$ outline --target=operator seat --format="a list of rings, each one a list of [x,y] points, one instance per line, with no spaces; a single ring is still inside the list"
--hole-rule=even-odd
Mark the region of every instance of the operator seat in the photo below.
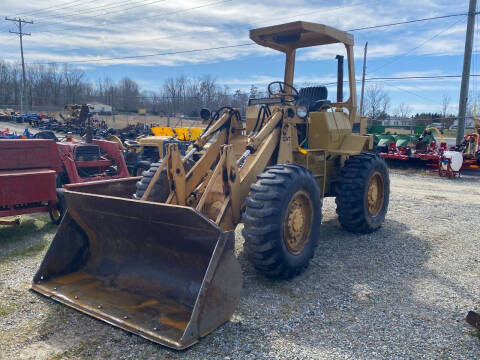
[[[331,103],[328,99],[328,91],[327,87],[323,86],[312,86],[310,87],[305,87],[300,89],[297,103],[307,106],[309,111],[317,111],[328,108]]]

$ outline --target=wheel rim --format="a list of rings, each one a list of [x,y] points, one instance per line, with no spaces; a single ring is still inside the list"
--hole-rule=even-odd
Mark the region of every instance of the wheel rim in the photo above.
[[[291,199],[288,205],[285,217],[284,226],[284,241],[289,252],[295,255],[300,254],[309,241],[313,219],[313,205],[308,194],[303,191],[297,191]]]
[[[384,182],[383,177],[380,172],[375,172],[370,179],[368,186],[367,193],[367,204],[369,215],[372,217],[376,217],[380,212],[383,206],[384,200]]]

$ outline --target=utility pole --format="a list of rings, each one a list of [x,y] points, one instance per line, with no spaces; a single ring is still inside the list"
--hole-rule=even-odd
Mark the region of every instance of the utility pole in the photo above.
[[[463,140],[465,129],[465,122],[469,88],[469,83],[471,63],[473,43],[477,0],[470,0],[465,44],[464,58],[460,96],[459,103],[458,124],[457,129],[456,144],[459,145]]]
[[[360,116],[362,116],[365,114],[363,113],[364,107],[364,92],[365,86],[366,66],[366,60],[367,54],[368,42],[366,42],[364,50],[363,68],[362,83],[361,91],[360,110]]]
[[[23,36],[31,36],[31,33],[26,33],[22,32],[22,25],[23,23],[28,24],[33,24],[33,21],[27,21],[23,19],[19,18],[11,18],[5,17],[6,22],[7,21],[11,21],[19,23],[18,24],[18,32],[9,30],[9,33],[11,33],[19,35],[20,43],[21,56],[22,66],[22,80],[21,103],[21,113],[23,113],[23,104],[25,100],[26,82],[25,68],[23,48]]]

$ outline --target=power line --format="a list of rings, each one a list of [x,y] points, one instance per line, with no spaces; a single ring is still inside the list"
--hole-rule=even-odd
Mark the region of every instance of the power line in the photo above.
[[[151,54],[137,55],[118,57],[105,58],[84,60],[76,60],[65,62],[52,62],[32,63],[28,64],[32,64],[40,65],[55,64],[84,63],[97,62],[125,59],[143,58],[158,56],[162,56],[180,54],[217,50],[221,49],[234,48],[253,45],[256,43],[242,43],[244,44],[231,45],[215,47],[199,49],[185,50],[181,51],[165,52],[159,52]]]
[[[403,76],[393,77],[395,76],[389,77],[372,77],[364,79],[366,82],[381,81],[385,82],[389,81],[410,80],[422,81],[423,80],[440,80],[457,79],[462,77],[462,75],[435,75],[431,76]],[[480,77],[480,74],[471,74],[470,77],[475,78]],[[334,85],[338,82],[331,82],[324,84],[325,86]],[[358,83],[361,82],[361,79],[354,80]],[[344,83],[348,83],[348,80],[345,80]]]
[[[385,84],[385,81],[383,81],[386,87],[392,87],[404,92],[429,101],[436,104],[441,104],[435,100],[431,99],[428,97],[416,93],[402,88],[394,85],[390,83]],[[378,80],[381,81],[382,83],[382,80]]]
[[[16,16],[20,16],[20,15],[24,16],[27,15],[30,17],[35,14],[39,14],[39,13],[52,11],[63,9],[68,7],[69,9],[84,5],[85,4],[95,2],[98,0],[83,1],[85,0],[75,0],[64,4],[59,7],[58,6],[58,5],[51,6],[43,9],[31,12],[21,13],[17,13]],[[81,4],[73,5],[74,4],[79,2],[83,2]],[[0,31],[6,29],[4,28],[0,30]]]
[[[80,6],[89,3],[97,1],[97,0],[86,1],[82,0],[76,0],[64,4],[59,6],[57,5],[51,6],[40,10],[18,14],[16,15],[20,15],[24,16],[26,15],[30,16],[36,14],[40,14],[38,13],[60,10],[68,7],[70,8],[74,8],[80,5]],[[73,4],[81,2],[82,4],[73,5]]]
[[[294,16],[284,17],[275,19],[276,21],[284,19],[289,19],[304,15],[309,15],[328,12],[334,11],[345,8],[350,7],[355,7],[360,5],[343,5],[339,6],[325,10],[325,9],[317,11],[310,11],[305,13],[301,13]],[[67,23],[63,22],[45,21],[41,20],[40,23],[45,24],[43,23],[52,24],[51,26],[55,26],[55,24],[62,25]],[[59,16],[53,15],[46,17],[49,18],[53,17],[56,18],[64,18],[68,16],[68,15],[63,15]],[[88,9],[102,10],[102,8],[103,7],[93,7]],[[84,13],[84,9],[80,9],[83,11],[73,13],[70,15],[76,15],[79,13]],[[91,17],[96,17],[103,16],[103,14],[97,15]],[[115,12],[121,12],[127,9],[123,9]],[[49,32],[54,33],[48,30],[49,31],[39,31],[42,32]],[[139,7],[143,5],[138,5],[133,7]],[[150,3],[144,4],[145,6],[150,4]],[[72,31],[75,29],[71,29],[68,31]],[[127,2],[132,2],[129,0],[127,0]],[[378,0],[374,1],[375,4]],[[155,1],[151,3],[154,3],[158,1]],[[113,6],[118,7],[119,5]],[[79,26],[75,25],[71,25],[74,26]],[[103,10],[107,10],[105,8]],[[111,13],[107,14],[110,15]],[[161,0],[164,1],[166,0]],[[154,40],[156,39],[151,39]]]
[[[341,9],[352,7],[364,6],[370,4],[365,2],[360,5],[361,4],[349,5],[343,5],[331,8],[324,9],[316,11],[311,11],[297,14],[293,16],[282,17],[273,19],[275,23],[276,22],[280,20],[287,20],[296,18],[300,16],[308,15],[312,15],[320,13],[328,13]],[[256,22],[258,23],[254,23],[251,25],[257,26],[261,25],[264,26],[265,22]],[[376,3],[380,1],[376,0],[371,3]],[[267,20],[267,23],[272,22],[272,20]]]
[[[221,0],[201,5],[180,10],[178,10],[163,14],[158,14],[150,15],[142,17],[137,17],[131,20],[124,20],[126,19],[121,20],[106,22],[102,24],[97,26],[96,28],[119,23],[123,23],[122,24],[134,21],[143,20],[151,18],[163,18],[168,16],[177,14],[191,11],[223,3],[234,1],[235,0]],[[57,30],[69,31],[73,31],[74,29],[65,28],[61,28]],[[93,28],[95,27],[89,26],[77,26],[80,28]],[[40,33],[54,33],[51,31],[37,31]]]
[[[395,62],[410,54],[414,51],[438,37],[452,28],[459,23],[465,20],[466,19],[461,19],[457,21],[456,21],[450,26],[446,28],[435,34],[435,35],[416,46],[410,49],[406,52],[398,56],[391,61],[387,62],[373,70],[373,72],[376,72],[386,66],[390,65]]]
[[[351,32],[368,30],[386,27],[388,27],[407,24],[421,22],[441,19],[454,17],[463,16],[469,15],[468,11],[467,13],[463,13],[446,15],[432,17],[426,18],[416,19],[405,21],[387,24],[377,25],[365,27],[357,28],[348,30],[346,30]],[[473,15],[478,15],[480,12],[474,12]]]
[[[69,61],[68,63],[99,62],[104,61],[127,59],[157,56],[178,54],[186,52],[206,51],[210,50],[217,50],[217,48],[210,48],[204,49],[173,52],[158,53],[143,55],[130,56],[120,57],[116,57],[94,60],[83,60]],[[455,14],[425,18],[415,20],[411,20],[406,22],[395,22],[390,24],[386,24],[375,26],[379,27],[396,26],[402,24],[429,20],[440,19],[457,16],[464,16],[469,13],[463,13],[461,14]],[[245,46],[248,44],[241,44],[237,45],[226,46],[229,48],[240,46]],[[346,30],[349,31],[361,31],[367,28],[359,29]],[[211,3],[200,6],[202,7],[214,4],[215,3]],[[231,0],[224,0],[219,2],[233,1]],[[198,7],[187,9],[190,10],[198,8]],[[56,63],[65,63],[67,62],[53,62]],[[255,43],[250,43],[251,46]],[[50,61],[45,63],[51,63]],[[38,63],[32,63],[35,64],[40,64]],[[442,30],[443,32],[447,30]],[[436,35],[437,37],[440,33]]]
[[[59,16],[53,15],[46,17],[47,19],[50,18],[60,19],[87,13],[93,10],[99,10],[103,11],[118,8],[122,8],[115,11],[109,11],[107,15],[110,15],[140,7],[150,5],[161,2],[165,2],[167,0],[158,0],[152,1],[145,3],[139,3],[134,6],[123,8],[122,7],[126,5],[132,4],[131,0],[127,0],[119,3],[116,5],[112,5],[97,7],[99,6],[81,9],[72,13],[63,14]],[[62,21],[59,22],[55,21],[45,21],[41,20],[36,23],[45,24],[43,23],[55,25],[57,24],[64,25],[68,23]],[[107,14],[98,14],[96,15],[89,16],[89,19],[94,18],[103,17]]]
[[[447,79],[460,78],[463,76],[461,75],[437,75],[433,76],[414,76],[392,77],[374,77],[365,79],[368,81],[379,80],[386,80],[384,81],[391,80],[422,80],[443,79]],[[479,77],[480,75],[476,74],[472,74],[469,76],[474,77]]]

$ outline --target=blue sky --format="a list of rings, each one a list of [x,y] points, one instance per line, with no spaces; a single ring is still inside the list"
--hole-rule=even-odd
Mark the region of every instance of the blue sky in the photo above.
[[[39,0],[34,2],[2,0],[0,7],[0,16],[20,16],[35,22],[25,28],[33,34],[24,41],[26,62],[64,62],[218,47],[248,43],[248,29],[298,20],[322,23],[344,30],[407,20],[468,12],[468,1],[422,0],[413,1],[389,0],[330,1],[322,0],[265,0],[261,2],[250,0],[76,0]],[[354,32],[357,79],[361,76],[363,45],[369,41],[367,77],[461,75],[466,24],[466,15],[399,26]],[[71,64],[84,70],[91,80],[107,76],[115,80],[127,76],[139,82],[144,89],[157,90],[165,78],[182,75],[195,77],[210,73],[220,83],[235,89],[247,90],[253,84],[263,89],[268,82],[283,79],[283,54],[254,45],[210,51],[161,56]],[[413,113],[423,111],[441,111],[443,96],[450,97],[449,113],[457,113],[460,79],[445,80],[389,81],[378,82],[389,93],[391,100],[390,113],[401,103],[407,104]],[[333,45],[298,51],[296,68],[296,85],[311,84],[322,84],[334,81],[336,72],[334,56],[344,50]],[[9,61],[19,61],[18,38],[8,33],[8,29],[14,29],[14,23],[3,21],[0,25],[0,56]],[[478,73],[479,62],[476,43],[472,64],[472,73]],[[471,80],[471,92],[477,93],[477,81]],[[332,97],[335,93],[334,86],[329,90]]]

